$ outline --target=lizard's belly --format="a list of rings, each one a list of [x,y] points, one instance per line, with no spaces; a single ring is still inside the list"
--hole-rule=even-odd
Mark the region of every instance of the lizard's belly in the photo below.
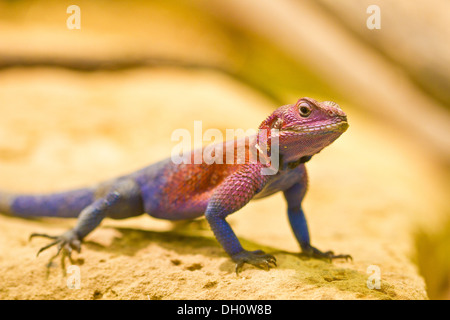
[[[181,194],[162,196],[163,199],[166,198],[164,203],[160,203],[156,207],[153,202],[148,204],[146,212],[153,217],[162,219],[171,220],[177,220],[194,219],[203,215],[206,210],[208,200],[210,196],[208,195],[197,195],[194,197],[187,197],[180,193]]]
[[[147,195],[152,194],[152,196],[147,196],[143,197],[144,206],[145,212],[152,216],[152,217],[169,220],[176,220],[193,219],[202,216],[206,210],[207,204],[212,192],[194,193],[174,185],[172,188],[160,188],[160,186],[154,186],[153,190],[145,192]],[[146,186],[147,190],[152,189],[151,186]]]

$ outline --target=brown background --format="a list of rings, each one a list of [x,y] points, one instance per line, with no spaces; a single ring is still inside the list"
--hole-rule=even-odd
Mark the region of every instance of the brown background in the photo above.
[[[54,252],[48,251],[36,258],[36,251],[47,242],[41,238],[28,242],[30,232],[61,233],[75,224],[75,220],[49,219],[27,220],[0,215],[0,299],[416,299],[449,297],[448,222],[448,163],[449,155],[448,76],[448,13],[446,1],[381,2],[382,30],[368,30],[365,26],[367,1],[342,1],[338,7],[334,2],[254,1],[190,1],[130,1],[126,2],[80,1],[82,30],[67,30],[67,4],[59,1],[0,1],[0,189],[19,192],[44,192],[82,186],[129,172],[168,156],[175,143],[170,140],[172,131],[181,127],[192,131],[194,119],[203,121],[203,128],[255,128],[275,108],[304,96],[338,102],[348,115],[350,128],[338,141],[315,157],[308,165],[311,185],[304,204],[314,245],[322,249],[352,254],[354,262],[303,260],[292,254],[299,251],[288,223],[281,195],[253,202],[228,219],[247,249],[264,249],[276,255],[279,268],[266,272],[246,266],[240,278],[233,273],[234,266],[213,237],[206,223],[174,224],[144,216],[123,221],[106,220],[88,238],[80,256],[81,290],[69,290],[58,263],[47,271],[44,265]],[[366,284],[371,264],[381,268],[382,289],[370,291]]]

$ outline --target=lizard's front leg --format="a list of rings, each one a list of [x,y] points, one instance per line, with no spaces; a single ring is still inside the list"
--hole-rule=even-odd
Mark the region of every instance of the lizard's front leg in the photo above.
[[[352,259],[351,255],[344,254],[336,255],[331,251],[322,252],[322,251],[314,247],[310,243],[310,239],[308,227],[304,212],[301,205],[302,200],[306,192],[306,179],[304,179],[303,183],[296,183],[288,189],[283,192],[288,205],[288,216],[291,227],[304,255],[315,258],[331,260],[340,258],[347,259]]]
[[[275,257],[260,250],[254,251],[246,251],[241,245],[238,239],[225,218],[230,214],[237,211],[250,201],[256,193],[257,193],[263,188],[267,181],[268,177],[260,175],[260,166],[246,166],[234,174],[228,177],[215,191],[208,204],[205,215],[216,238],[228,254],[236,264],[236,273],[239,274],[244,264],[247,263],[268,270],[272,267],[276,267],[276,261]]]

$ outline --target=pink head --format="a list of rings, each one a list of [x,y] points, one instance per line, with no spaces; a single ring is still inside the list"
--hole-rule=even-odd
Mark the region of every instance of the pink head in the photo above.
[[[268,145],[271,145],[272,138],[277,136],[279,140],[279,152],[283,157],[283,162],[292,162],[306,156],[311,156],[319,152],[338,138],[341,134],[347,130],[348,126],[346,114],[340,108],[336,103],[330,101],[318,102],[313,99],[304,97],[295,104],[282,106],[276,110],[260,125],[259,129],[270,133]],[[277,129],[278,133],[272,130]],[[261,134],[259,140],[261,141]]]

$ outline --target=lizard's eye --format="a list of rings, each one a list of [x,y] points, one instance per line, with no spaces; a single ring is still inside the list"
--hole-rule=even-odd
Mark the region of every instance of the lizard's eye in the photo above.
[[[311,107],[306,103],[304,102],[299,105],[299,112],[302,117],[308,117],[311,113]]]

